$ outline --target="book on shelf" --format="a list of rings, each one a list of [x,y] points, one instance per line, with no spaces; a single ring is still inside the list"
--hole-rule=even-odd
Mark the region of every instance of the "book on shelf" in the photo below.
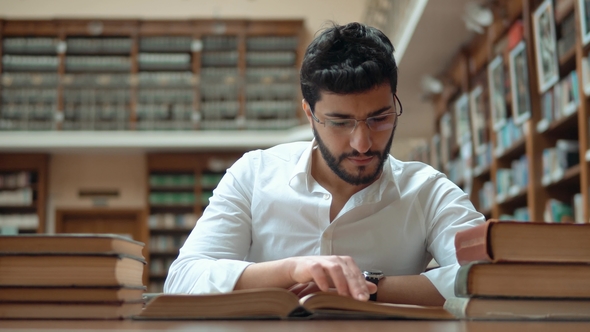
[[[569,263],[502,263],[472,262],[459,268],[455,282],[455,295],[459,297],[475,297],[538,298],[590,298],[590,264]]]
[[[83,287],[73,286],[0,286],[0,302],[13,302],[17,303],[24,302],[82,302],[102,302],[135,301],[141,299],[145,290],[144,286],[127,287],[125,286],[87,286]]]
[[[66,253],[62,254],[42,253],[0,253],[0,286],[68,286],[72,285],[79,286],[116,286],[120,285],[131,286],[142,286],[142,275],[145,261],[137,257],[127,256],[109,253]]]
[[[544,219],[549,222],[558,223],[575,223],[575,216],[573,207],[570,204],[556,200],[558,199],[548,198],[545,205],[544,215]]]
[[[555,223],[502,221],[491,219],[485,223],[457,233],[455,239],[456,256],[459,264],[464,265],[474,261],[487,262],[544,262],[567,263],[590,263],[590,224],[563,224]]]
[[[115,254],[128,255],[139,259],[143,259],[142,251],[144,246],[142,242],[135,241],[123,236],[115,234],[75,234],[57,234],[53,235],[43,234],[33,234],[14,236],[0,236],[0,254],[10,253],[51,254],[57,254],[74,253],[78,254],[87,253],[110,253]]]
[[[73,302],[35,303],[0,302],[0,319],[118,319],[129,318],[141,312],[143,305],[143,299],[131,302],[83,302],[77,303]]]
[[[143,311],[134,318],[139,319],[288,319],[292,318],[309,319],[333,318],[346,319],[417,319],[444,320],[455,319],[452,315],[441,307],[429,307],[371,302],[363,302],[339,295],[335,293],[318,293],[310,294],[300,299],[293,293],[287,290],[279,288],[265,288],[261,289],[235,291],[230,293],[206,295],[163,294],[155,297],[147,303]]]
[[[446,300],[444,306],[445,309],[460,319],[485,320],[586,320],[590,319],[590,300],[584,299],[557,299],[553,300],[543,299],[514,299],[492,298],[466,298],[454,297]]]

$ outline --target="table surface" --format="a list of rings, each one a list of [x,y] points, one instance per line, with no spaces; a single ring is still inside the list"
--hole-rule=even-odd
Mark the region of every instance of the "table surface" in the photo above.
[[[369,321],[355,320],[347,320],[269,321],[246,321],[242,320],[226,321],[144,321],[122,320],[117,321],[69,320],[0,320],[0,331],[16,330],[27,331],[59,331],[70,330],[93,331],[109,330],[132,331],[162,331],[166,330],[179,331],[255,331],[259,332],[272,331],[300,331],[304,332],[315,331],[335,331],[340,332],[355,331],[428,331],[445,332],[496,331],[506,332],[515,331],[519,332],[530,331],[590,331],[590,321],[584,322],[528,321],[415,321],[393,320],[386,321],[376,320]]]

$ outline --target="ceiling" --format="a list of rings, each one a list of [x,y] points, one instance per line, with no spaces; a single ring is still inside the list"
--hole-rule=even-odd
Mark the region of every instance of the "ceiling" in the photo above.
[[[396,134],[397,139],[407,139],[430,138],[434,131],[434,113],[432,105],[429,101],[423,98],[424,94],[421,87],[421,80],[424,75],[431,75],[435,76],[445,70],[449,65],[454,56],[462,46],[472,38],[473,33],[467,30],[461,16],[468,0],[429,0],[399,64],[398,93],[404,107],[404,113]]]

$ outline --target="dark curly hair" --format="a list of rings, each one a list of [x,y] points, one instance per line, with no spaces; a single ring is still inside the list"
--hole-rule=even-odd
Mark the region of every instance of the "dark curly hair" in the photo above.
[[[320,100],[320,92],[325,91],[337,94],[346,94],[364,92],[387,81],[390,83],[392,93],[396,94],[397,82],[397,66],[393,54],[394,48],[387,36],[378,29],[356,22],[345,25],[335,25],[326,29],[310,43],[305,53],[300,73],[300,83],[303,96],[313,112],[316,102]]]

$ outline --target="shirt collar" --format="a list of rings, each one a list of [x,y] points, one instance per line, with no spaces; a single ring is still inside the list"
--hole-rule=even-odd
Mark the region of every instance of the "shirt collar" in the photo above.
[[[387,161],[385,162],[381,176],[377,181],[361,191],[363,194],[358,197],[366,203],[376,202],[381,200],[386,190],[393,190],[395,199],[399,199],[400,195],[400,189],[396,178],[402,172],[396,160],[390,155]],[[301,155],[291,175],[289,182],[290,187],[297,191],[301,191],[305,190],[310,193],[317,191],[326,192],[313,178],[311,174],[311,163],[313,150],[317,147],[317,143],[314,137],[308,147]]]

